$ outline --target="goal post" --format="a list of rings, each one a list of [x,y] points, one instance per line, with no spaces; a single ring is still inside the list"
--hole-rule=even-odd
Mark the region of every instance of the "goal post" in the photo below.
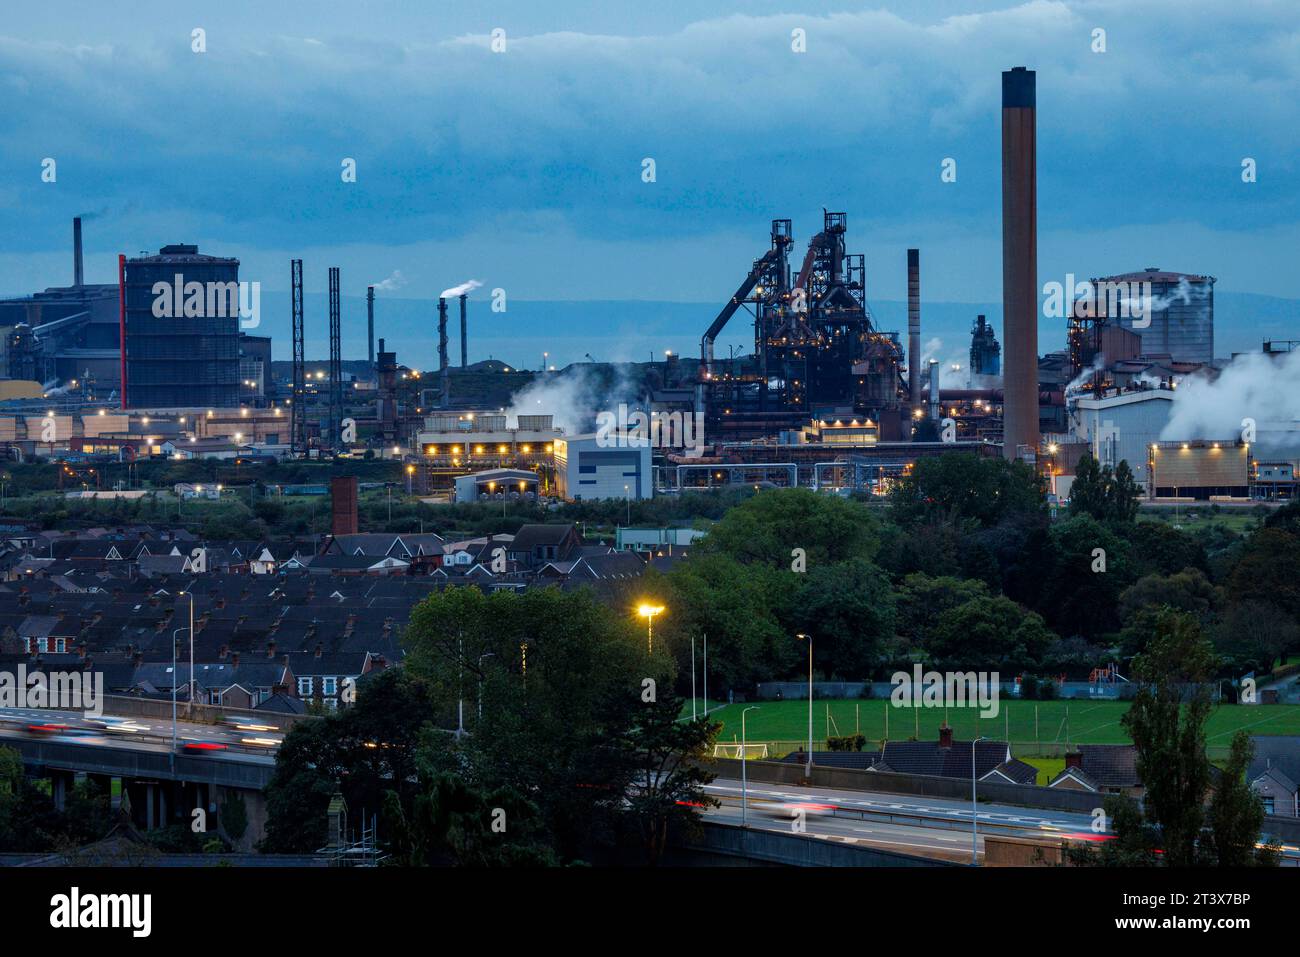
[[[713,757],[741,759],[743,750],[743,757],[747,759],[763,759],[769,756],[768,744],[760,742],[743,744],[736,743],[715,743]]]

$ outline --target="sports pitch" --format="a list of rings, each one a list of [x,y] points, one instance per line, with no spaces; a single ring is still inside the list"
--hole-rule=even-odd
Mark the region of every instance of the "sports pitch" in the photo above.
[[[935,739],[945,718],[954,731],[954,739],[968,741],[977,735],[1012,742],[1015,756],[1061,755],[1070,745],[1096,743],[1132,743],[1120,722],[1129,702],[1074,700],[1042,701],[1002,700],[996,718],[980,718],[975,709],[901,708],[891,706],[887,699],[813,699],[813,748],[825,749],[827,736],[862,734],[868,739],[868,748],[878,747],[880,740]],[[757,701],[720,706],[710,714],[723,725],[717,740],[724,743],[740,742],[742,708],[751,708],[745,719],[747,742],[767,742],[771,754],[780,755],[808,744],[808,704],[806,700]],[[1253,734],[1300,735],[1300,705],[1216,705],[1206,726],[1207,749],[1213,757],[1225,753],[1236,730]]]

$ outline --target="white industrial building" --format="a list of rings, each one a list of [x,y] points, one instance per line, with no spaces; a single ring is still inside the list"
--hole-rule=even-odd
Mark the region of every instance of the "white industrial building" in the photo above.
[[[511,498],[536,498],[540,488],[540,477],[536,472],[520,469],[496,468],[457,477],[455,481],[455,501],[462,502]]]
[[[1071,435],[1090,446],[1094,458],[1103,466],[1114,467],[1126,460],[1137,482],[1146,490],[1150,478],[1148,464],[1149,450],[1158,441],[1169,419],[1175,392],[1163,388],[1112,394],[1101,398],[1073,398],[1069,413],[1069,427]]]
[[[561,497],[571,500],[614,499],[640,500],[652,497],[653,489],[650,442],[647,438],[621,433],[595,433],[555,439],[554,444],[554,462],[557,491]]]

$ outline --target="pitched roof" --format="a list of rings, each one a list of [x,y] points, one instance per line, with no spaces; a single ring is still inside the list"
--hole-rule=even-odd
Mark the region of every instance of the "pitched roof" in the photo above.
[[[1140,786],[1141,782],[1136,770],[1136,748],[1131,745],[1097,744],[1077,745],[1083,770],[1103,788],[1123,788]]]
[[[547,545],[556,546],[563,544],[571,535],[576,534],[576,526],[572,523],[559,523],[555,524],[525,524],[519,529],[510,547],[510,551],[531,551],[534,547]]]
[[[1255,750],[1247,774],[1247,779],[1253,781],[1270,768],[1275,768],[1281,771],[1292,781],[1300,781],[1300,736],[1274,735],[1255,735],[1250,738]]]
[[[1089,791],[1099,791],[1102,787],[1096,780],[1080,767],[1066,766],[1048,784],[1048,788],[1054,788],[1061,784],[1068,779],[1073,779]]]
[[[887,741],[882,749],[881,761],[875,769],[894,771],[900,773],[964,778],[969,779],[972,775],[972,742],[954,741],[951,747],[941,747],[938,741]],[[986,740],[974,742],[975,776],[980,778],[1011,759],[1010,748],[1006,742]]]
[[[1011,783],[1027,785],[1032,785],[1036,783],[1037,775],[1037,768],[1018,759],[1012,758],[993,769],[983,776],[980,780],[993,780],[1001,778]]]

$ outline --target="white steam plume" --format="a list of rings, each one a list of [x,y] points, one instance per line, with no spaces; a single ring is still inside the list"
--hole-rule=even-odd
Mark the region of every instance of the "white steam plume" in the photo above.
[[[478,280],[471,279],[461,284],[447,289],[440,293],[439,298],[446,299],[455,298],[468,293],[484,285]]]
[[[622,366],[612,367],[612,381],[600,375],[590,365],[571,365],[561,373],[541,375],[514,395],[507,411],[509,416],[549,414],[554,416],[554,424],[569,436],[595,431],[597,415],[603,411],[615,411],[620,403],[635,402],[635,387]]]
[[[1249,427],[1242,422],[1251,419],[1256,429],[1256,444],[1264,455],[1300,456],[1300,348],[1279,357],[1270,357],[1261,352],[1239,355],[1214,379],[1198,376],[1184,378],[1176,391],[1169,419],[1161,434],[1162,440],[1228,439],[1240,436]]]
[[[393,291],[406,284],[406,280],[400,270],[394,270],[392,274],[384,280],[374,284],[374,289],[378,292],[386,292]]]

